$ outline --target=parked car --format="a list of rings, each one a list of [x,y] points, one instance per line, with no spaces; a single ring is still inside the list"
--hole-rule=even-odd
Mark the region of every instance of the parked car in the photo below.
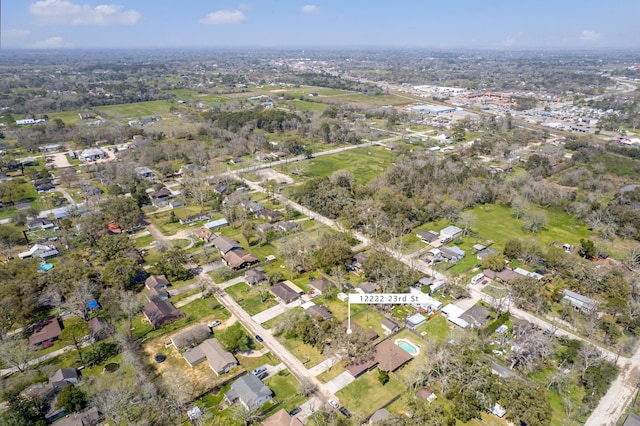
[[[255,338],[258,342],[262,343],[264,341],[263,339],[260,335],[256,335]]]
[[[289,413],[290,416],[293,416],[297,414],[301,411],[301,409],[300,407],[296,407],[292,409]]]
[[[347,418],[351,418],[351,413],[344,407],[342,407],[338,410]]]
[[[339,404],[335,401],[333,400],[329,400],[328,403],[332,408],[337,409],[339,408]]]
[[[266,366],[262,366],[255,368],[252,372],[252,374],[256,375],[256,376],[266,371]]]
[[[216,320],[212,322],[209,325],[210,328],[213,328],[218,326],[222,324],[221,323],[219,320]]]
[[[257,376],[260,380],[264,380],[267,376],[268,378],[269,373],[265,371],[266,372],[263,372]]]

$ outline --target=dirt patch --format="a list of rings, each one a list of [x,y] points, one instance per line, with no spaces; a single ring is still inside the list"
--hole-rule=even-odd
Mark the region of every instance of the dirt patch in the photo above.
[[[267,180],[273,179],[277,182],[283,184],[289,184],[294,183],[294,180],[289,176],[282,173],[278,172],[273,169],[269,168],[264,168],[266,169],[261,169],[254,172],[257,177],[261,179],[262,182],[265,182]]]

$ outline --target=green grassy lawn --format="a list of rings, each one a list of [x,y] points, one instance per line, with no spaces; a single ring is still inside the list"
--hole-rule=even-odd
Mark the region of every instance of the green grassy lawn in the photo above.
[[[312,346],[306,344],[297,338],[278,338],[283,345],[299,360],[304,364],[306,368],[310,368],[316,365],[325,359],[324,355],[319,350]]]
[[[324,112],[328,107],[328,105],[322,103],[305,101],[297,100],[290,101],[297,110],[304,111],[310,111],[318,113]]]
[[[136,119],[159,115],[161,116],[169,114],[170,107],[174,104],[170,102],[164,101],[157,100],[159,101],[153,101],[103,106],[96,107],[95,110],[99,112],[104,118],[121,119]]]
[[[265,301],[262,303],[260,295],[256,288],[249,287],[246,283],[242,282],[227,288],[226,291],[249,315],[254,315],[278,304],[272,294],[267,291],[264,294]]]
[[[141,248],[147,246],[152,243],[155,239],[152,235],[146,235],[136,238],[132,238],[135,247],[137,248]]]
[[[508,293],[507,288],[500,284],[496,282],[491,282],[493,283],[488,284],[483,287],[481,291],[495,298],[500,298],[505,297]]]
[[[337,364],[332,366],[327,370],[316,377],[323,383],[326,383],[343,373],[345,371],[344,368],[348,365],[347,361],[342,361]]]
[[[501,205],[482,205],[471,209],[476,219],[471,231],[496,243],[491,248],[502,251],[505,242],[511,239],[527,239],[534,238],[542,245],[548,245],[554,242],[560,242],[578,246],[581,238],[589,238],[592,234],[588,230],[586,225],[561,210],[551,209],[540,209],[548,216],[549,222],[545,229],[536,234],[532,234],[522,229],[522,222],[514,218],[509,208]]]
[[[173,239],[175,240],[171,240],[170,245],[173,247],[177,247],[182,249],[188,246],[192,242],[188,239]]]
[[[261,366],[267,364],[274,366],[280,363],[280,362],[272,353],[268,353],[259,357],[250,357],[244,356],[240,354],[236,354],[236,357],[240,365],[248,371],[252,371],[256,368]]]
[[[383,172],[395,161],[396,156],[392,151],[388,151],[381,147],[372,146],[372,147],[361,148],[343,152],[338,154],[319,157],[308,160],[309,166],[305,175],[308,178],[328,176],[336,170],[345,169],[352,171],[355,176],[357,181],[362,184],[370,181]]]
[[[631,158],[609,152],[605,152],[596,157],[593,164],[598,163],[604,165],[605,173],[613,174],[617,176],[624,177],[638,178],[639,174],[638,169],[640,162]]]
[[[370,95],[359,93],[353,93],[348,95],[338,96],[333,96],[332,99],[338,100],[342,103],[355,103],[370,106],[402,105],[410,104],[415,101],[400,96],[392,95]]]
[[[378,409],[387,403],[397,395],[403,393],[406,389],[402,384],[392,377],[386,385],[381,385],[378,380],[378,369],[371,371],[364,374],[344,388],[336,393],[341,404],[351,411],[355,417],[365,417],[371,415]]]
[[[418,327],[416,331],[421,334],[425,331],[424,337],[429,340],[435,343],[440,344],[444,343],[450,336],[451,327],[446,319],[443,315],[437,315]],[[413,336],[414,340],[417,337]]]
[[[384,315],[372,309],[367,305],[363,305],[367,309],[364,309],[359,312],[351,314],[351,319],[360,325],[363,329],[372,329],[376,331],[379,336],[385,336],[384,331],[381,326],[382,321],[386,318]],[[352,312],[355,305],[352,306]]]
[[[152,223],[165,235],[169,236],[174,235],[177,231],[189,227],[189,225],[183,225],[178,222],[169,222],[171,212],[174,212],[177,218],[180,219],[198,214],[201,209],[197,206],[185,206],[172,210],[159,213],[146,214],[147,219]],[[207,221],[201,221],[192,226],[194,233],[199,224],[203,224]]]
[[[280,403],[281,407],[288,411],[299,405],[307,399],[299,393],[299,383],[295,377],[288,370],[284,370],[273,376],[265,379],[265,383],[273,392],[275,400]]]
[[[204,408],[207,412],[212,414],[211,421],[209,424],[222,424],[232,426],[242,426],[243,423],[233,417],[233,412],[231,407],[221,411],[217,410],[224,400],[224,394],[230,390],[230,383],[220,388],[220,390],[216,393],[210,393],[201,398],[198,402],[198,405]]]

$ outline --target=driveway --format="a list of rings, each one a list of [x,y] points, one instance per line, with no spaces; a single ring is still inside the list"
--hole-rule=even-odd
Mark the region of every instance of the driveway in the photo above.
[[[257,314],[252,317],[253,320],[259,324],[263,324],[269,320],[278,316],[290,309],[300,306],[300,301],[298,300],[286,305],[279,304]]]
[[[349,372],[345,371],[327,383],[326,384],[327,389],[334,394],[348,385],[356,379],[349,373]]]

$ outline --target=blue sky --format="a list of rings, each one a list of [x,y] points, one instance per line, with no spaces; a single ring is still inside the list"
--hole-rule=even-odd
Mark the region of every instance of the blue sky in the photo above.
[[[6,48],[147,48],[192,47],[218,48],[235,47],[395,47],[521,49],[597,49],[640,48],[640,0],[540,0],[534,1],[506,0],[256,0],[245,2],[214,0],[5,0],[1,4],[1,47]]]

